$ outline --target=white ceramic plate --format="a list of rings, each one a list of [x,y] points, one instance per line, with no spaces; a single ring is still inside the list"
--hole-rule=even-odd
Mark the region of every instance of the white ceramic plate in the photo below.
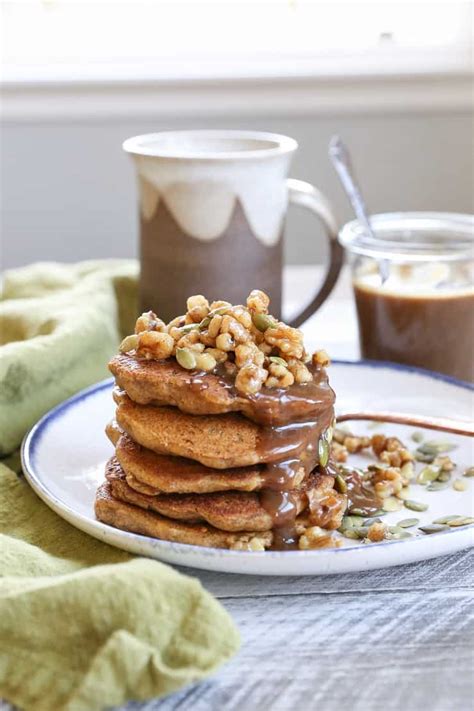
[[[104,464],[114,450],[104,434],[104,426],[113,417],[112,379],[88,388],[50,411],[33,427],[24,440],[22,455],[25,474],[36,493],[57,513],[76,527],[101,540],[134,553],[159,559],[169,563],[216,571],[265,575],[311,575],[359,571],[403,564],[451,553],[470,546],[474,541],[474,526],[466,526],[428,535],[416,531],[412,538],[375,544],[364,544],[344,539],[344,547],[310,551],[268,552],[246,552],[215,549],[172,543],[118,530],[95,520],[93,506],[96,487],[103,478]],[[337,394],[339,412],[366,408],[438,415],[448,414],[469,420],[473,413],[473,387],[457,381],[419,370],[373,362],[335,362],[330,369],[330,381]],[[468,490],[460,493],[450,486],[442,491],[430,492],[418,485],[412,485],[412,498],[429,504],[429,510],[420,514],[406,509],[386,515],[383,520],[392,525],[404,518],[418,517],[422,523],[430,523],[439,516],[451,514],[472,515],[474,479],[463,478],[468,484]],[[456,477],[474,463],[473,441],[469,438],[426,432],[426,439],[448,439],[457,445],[451,456],[457,463]],[[410,437],[414,429],[384,424],[379,430],[395,434],[415,447]],[[359,433],[380,431],[362,423],[354,423],[352,430]]]

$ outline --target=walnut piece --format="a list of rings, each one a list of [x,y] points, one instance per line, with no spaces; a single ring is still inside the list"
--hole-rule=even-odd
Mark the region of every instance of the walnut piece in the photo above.
[[[235,387],[240,391],[247,394],[254,394],[260,390],[267,377],[267,372],[266,370],[255,365],[247,365],[238,370],[235,381]]]
[[[263,292],[259,290],[253,290],[248,297],[246,301],[247,306],[249,310],[258,313],[268,313],[268,308],[270,301],[269,297]]]
[[[266,546],[264,539],[256,536],[251,537],[244,537],[231,544],[230,547],[231,550],[249,551],[264,551]]]
[[[138,344],[136,349],[137,355],[149,359],[166,359],[171,355],[175,346],[174,340],[169,334],[156,331],[141,331],[138,337]]]
[[[371,443],[373,452],[379,459],[381,461],[392,467],[400,467],[405,463],[413,460],[413,455],[409,452],[398,438],[394,437],[387,437],[382,434],[377,434],[372,436]]]
[[[166,327],[165,323],[160,319],[151,311],[143,313],[137,320],[135,327],[135,333],[138,334],[144,331],[165,331]]]
[[[342,543],[341,539],[336,538],[329,532],[317,526],[306,528],[305,532],[301,535],[298,542],[298,546],[300,550],[309,550],[321,548],[336,547],[340,547]]]
[[[371,542],[379,542],[385,539],[387,531],[387,527],[383,523],[375,522],[369,526],[367,533],[367,540]]]

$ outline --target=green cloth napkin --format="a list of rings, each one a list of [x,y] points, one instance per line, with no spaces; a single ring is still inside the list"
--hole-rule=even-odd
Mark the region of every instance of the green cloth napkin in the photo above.
[[[116,350],[122,336],[133,331],[133,325],[137,315],[137,286],[138,264],[133,260],[106,260],[70,265],[43,263],[5,272],[0,299],[0,457],[8,454],[18,447],[26,430],[34,424],[44,412],[79,390],[108,376],[107,361]]]
[[[73,528],[42,503],[26,483],[0,464],[0,696],[24,709],[34,711],[94,711],[133,699],[145,699],[172,692],[211,673],[235,652],[239,644],[237,632],[229,616],[221,606],[198,582],[158,562],[131,556],[96,540]]]
[[[107,375],[106,363],[123,334],[131,331],[136,314],[137,264],[130,261],[109,261],[71,265],[41,264],[5,273],[0,308],[0,453],[12,455],[0,465],[0,696],[28,711],[95,711],[133,699],[141,700],[167,694],[210,674],[236,651],[240,641],[235,626],[223,608],[198,582],[156,561],[133,557],[81,533],[51,511],[13,470],[19,466],[15,449],[29,426],[55,403]]]

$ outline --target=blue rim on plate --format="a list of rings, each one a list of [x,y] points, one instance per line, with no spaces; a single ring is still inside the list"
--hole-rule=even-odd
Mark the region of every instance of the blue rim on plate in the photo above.
[[[50,500],[75,517],[93,525],[99,530],[117,530],[132,541],[137,537],[149,541],[153,541],[155,545],[171,545],[176,549],[182,548],[183,552],[195,550],[203,554],[216,550],[214,548],[181,543],[172,542],[118,529],[79,513],[53,494],[42,482],[35,472],[33,461],[36,448],[45,428],[64,411],[73,405],[104,389],[109,389],[115,378],[109,378],[92,385],[71,396],[47,412],[39,420],[26,434],[21,445],[21,461],[23,470],[27,479],[33,488],[48,506]],[[439,380],[471,392],[474,392],[474,384],[443,374],[418,367],[383,361],[365,359],[356,361],[346,360],[332,360],[333,365],[357,367],[361,366],[392,370],[418,374],[432,379]],[[252,557],[267,556],[306,556],[316,554],[319,550],[295,551],[252,551]],[[324,549],[326,554],[356,553],[367,550],[366,544],[340,548]],[[410,543],[404,539],[379,542],[377,546],[391,546]],[[456,529],[451,528],[429,536],[445,536],[457,533]],[[237,556],[249,553],[246,551],[226,550],[226,555]],[[474,524],[463,527],[464,530],[473,528]]]

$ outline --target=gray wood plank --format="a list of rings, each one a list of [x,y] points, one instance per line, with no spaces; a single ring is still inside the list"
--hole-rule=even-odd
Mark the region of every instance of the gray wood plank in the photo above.
[[[159,711],[266,711],[317,710],[334,711],[344,708],[354,711],[422,711],[470,711],[474,692],[473,673],[472,596],[463,591],[451,590],[444,593],[439,591],[392,592],[346,593],[338,595],[312,594],[253,599],[237,598],[225,602],[239,626],[243,637],[243,647],[239,655],[210,681],[174,695],[164,700],[126,706],[128,710]]]
[[[474,695],[473,565],[474,553],[470,551],[420,564],[347,576],[281,579],[198,574],[203,583],[220,597],[241,630],[243,645],[240,653],[211,680],[192,687],[165,699],[126,705],[127,711],[311,711],[338,711],[342,709],[359,711],[472,711]]]
[[[179,568],[181,572],[199,578],[204,586],[219,598],[238,597],[264,597],[272,595],[324,593],[329,594],[356,591],[362,592],[403,589],[410,590],[464,588],[474,587],[474,548],[456,554],[418,563],[393,568],[329,576],[317,576],[281,577],[236,575],[204,571],[188,568]]]

